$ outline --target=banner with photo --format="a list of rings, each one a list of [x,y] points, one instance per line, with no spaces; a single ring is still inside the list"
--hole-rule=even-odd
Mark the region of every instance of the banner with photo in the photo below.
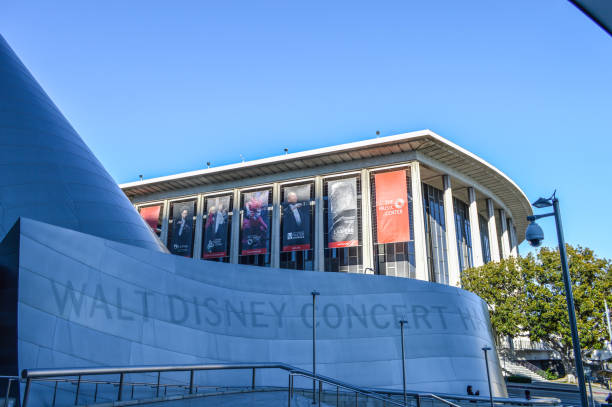
[[[151,228],[158,236],[161,234],[161,230],[159,222],[159,218],[161,210],[161,205],[154,205],[156,206],[151,206],[140,208],[140,215]]]
[[[206,259],[224,257],[228,256],[228,233],[229,229],[228,224],[229,214],[228,216],[231,195],[207,198],[206,203],[207,213],[204,228],[204,237],[202,254],[202,258]]]
[[[294,186],[288,186],[284,188],[284,201],[282,205],[282,251],[294,251],[309,250],[311,247],[311,208],[310,204],[311,192],[311,184]]]
[[[328,248],[338,248],[355,246],[359,245],[358,234],[357,197],[356,178],[328,181]]]
[[[172,234],[171,238],[170,253],[187,257],[192,257],[193,233],[193,221],[195,201],[190,201],[188,202],[178,202],[173,204],[172,219]]]
[[[268,210],[269,194],[269,190],[264,190],[245,193],[243,194],[244,202],[243,219],[242,224],[241,255],[247,255],[266,254],[268,251],[268,245],[270,237],[269,216]]]
[[[406,174],[404,170],[375,174],[376,217],[377,223],[377,243],[387,243],[404,242],[410,240],[410,227],[408,207]]]

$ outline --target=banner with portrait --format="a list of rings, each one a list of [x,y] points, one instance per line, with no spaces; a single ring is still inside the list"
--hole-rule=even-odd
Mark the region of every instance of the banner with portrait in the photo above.
[[[357,191],[356,178],[350,178],[346,179],[334,180],[328,182],[328,248],[338,248],[355,246],[359,245],[358,234],[357,197]]]
[[[241,249],[241,255],[251,255],[264,254],[268,253],[268,247],[270,236],[270,222],[268,209],[269,195],[269,190],[264,190],[245,193],[243,194],[244,204],[243,211]]]
[[[224,257],[228,256],[228,250],[229,228],[228,224],[229,216],[229,210],[231,195],[226,196],[212,197],[206,199],[206,218],[204,226],[204,236],[202,254],[202,258],[207,259]]]
[[[410,240],[410,227],[408,205],[406,174],[404,170],[375,174],[375,183],[377,234],[377,243],[387,243],[404,242]]]
[[[151,228],[158,236],[161,234],[161,229],[160,225],[159,220],[161,209],[161,205],[157,205],[153,206],[144,207],[140,208],[140,215]]]
[[[284,188],[284,200],[282,204],[282,251],[298,251],[311,249],[311,208],[310,204],[311,192],[311,184],[294,186],[288,186]]]
[[[190,201],[188,202],[179,202],[173,203],[172,218],[172,230],[171,243],[169,248],[171,253],[187,257],[192,257],[193,233],[194,224],[193,220],[195,204],[195,201]]]

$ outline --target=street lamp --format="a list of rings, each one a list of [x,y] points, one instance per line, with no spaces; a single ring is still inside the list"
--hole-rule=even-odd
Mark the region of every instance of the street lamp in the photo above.
[[[571,330],[574,356],[575,357],[576,371],[580,393],[582,407],[588,407],[589,405],[585,383],[583,363],[582,362],[581,351],[577,326],[574,305],[571,280],[569,270],[560,213],[559,202],[555,193],[549,198],[540,198],[532,204],[535,208],[553,207],[553,212],[539,215],[528,216],[527,220],[531,222],[526,230],[526,238],[532,246],[539,247],[544,237],[543,231],[535,221],[538,219],[551,216],[555,216],[556,227],[566,298],[570,326]]]
[[[399,321],[401,333],[401,345],[402,363],[403,385],[403,392],[404,406],[407,406],[406,377],[405,359],[404,330],[404,324],[406,324],[409,322],[406,320],[401,320]]]
[[[312,344],[313,366],[313,400],[312,404],[316,404],[316,297],[321,294],[315,290],[311,291],[312,299],[312,307],[313,311],[312,326]]]
[[[493,407],[493,396],[492,392],[490,376],[488,360],[488,356],[487,352],[493,348],[490,347],[485,345],[482,349],[484,353],[486,367],[488,386],[490,398],[490,403],[491,407]]]

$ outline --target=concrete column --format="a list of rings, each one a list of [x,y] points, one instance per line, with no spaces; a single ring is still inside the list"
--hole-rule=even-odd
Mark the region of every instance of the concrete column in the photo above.
[[[514,257],[518,257],[518,241],[516,235],[516,230],[514,226],[512,218],[509,218],[508,223],[508,230],[510,237],[510,255]]]
[[[240,212],[241,209],[240,204],[240,191],[237,189],[235,189],[233,195],[232,221],[231,232],[230,262],[235,264],[239,262],[239,256],[240,230],[241,219]]]
[[[459,265],[456,228],[454,214],[454,210],[452,190],[450,176],[444,174],[443,179],[444,191],[443,196],[446,232],[447,259],[449,278],[449,285],[459,287],[461,283],[461,273]]]
[[[160,239],[167,247],[168,234],[169,220],[169,202],[167,199],[163,201],[162,216],[162,221]]]
[[[488,225],[489,241],[491,256],[491,260],[494,262],[500,262],[500,250],[498,240],[496,220],[494,207],[492,199],[490,198],[486,200],[488,219]]]
[[[203,195],[199,194],[196,200],[196,222],[194,232],[195,234],[194,239],[193,258],[200,259],[202,252],[202,240],[203,218],[203,206],[204,200]]]
[[[271,267],[278,268],[280,264],[280,231],[281,211],[280,204],[281,202],[280,183],[274,183],[272,189],[273,198],[272,199],[273,205],[271,239]]]
[[[477,204],[475,192],[473,188],[469,186],[468,190],[469,208],[470,227],[471,231],[472,248],[472,252],[473,266],[476,267],[482,266],[484,264],[483,259],[482,247],[480,233]]]
[[[372,227],[371,204],[371,186],[369,177],[369,173],[367,169],[361,169],[361,212],[362,216],[361,225],[362,230],[363,272],[367,274],[374,274],[373,247],[372,239],[373,239]]]
[[[425,226],[422,190],[422,184],[420,172],[420,164],[417,160],[410,163],[413,216],[413,223],[415,251],[416,278],[421,280],[428,281],[429,277],[427,259],[426,243]]]
[[[500,219],[501,231],[502,259],[508,259],[511,254],[510,237],[509,232],[507,226],[507,220],[505,212],[503,209],[499,209]]]
[[[315,265],[314,269],[317,271],[324,271],[324,211],[323,188],[323,180],[321,176],[316,176],[314,185],[315,191],[315,203],[314,214],[315,218],[314,235],[314,257]]]

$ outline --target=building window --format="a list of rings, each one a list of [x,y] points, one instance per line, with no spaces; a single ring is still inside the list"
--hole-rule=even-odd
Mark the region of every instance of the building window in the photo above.
[[[186,257],[192,257],[193,251],[194,234],[197,206],[196,199],[191,200],[170,202],[170,215],[168,231],[168,242],[167,246],[171,253]]]
[[[314,193],[314,183],[304,183],[306,184],[287,185],[282,187],[281,192],[281,223],[280,228],[281,232],[280,243],[280,268],[303,270],[314,270],[314,210],[315,206]]]
[[[363,264],[361,222],[361,186],[359,177],[344,177],[346,178],[325,179],[323,196],[324,206],[324,255],[325,271],[359,273],[363,272]]]
[[[411,187],[411,181],[408,170],[395,170],[374,173],[370,175],[371,192],[372,233],[375,270],[376,274],[405,277],[416,278],[415,253],[413,223],[413,211]],[[405,222],[400,230],[394,230],[395,237],[388,233],[388,228],[382,224],[378,224],[383,220],[379,218],[383,216],[386,208],[381,210],[380,206],[385,204],[386,197],[396,196],[400,197],[391,200],[406,200],[404,207],[408,212],[407,218],[396,218],[391,221]],[[403,181],[393,183],[396,175]],[[384,174],[390,175],[387,179]],[[397,213],[392,213],[393,217]],[[377,177],[379,182],[377,186]]]
[[[206,260],[228,263],[230,260],[232,219],[233,197],[231,194],[207,197],[204,198],[204,208],[202,238],[202,258]]]
[[[458,199],[453,198],[455,220],[457,240],[457,244],[460,270],[464,270],[473,267],[471,233],[468,205]]]
[[[426,241],[430,279],[432,281],[444,284],[449,284],[447,256],[445,216],[444,210],[443,191],[423,183],[423,196],[424,202]]]
[[[137,208],[139,212],[145,221],[151,228],[155,232],[158,237],[161,236],[162,221],[163,213],[163,204],[159,204],[155,205],[150,205]]]
[[[478,215],[481,243],[482,249],[483,263],[485,264],[491,261],[490,240],[488,228],[488,224],[486,220],[482,215]]]
[[[272,188],[250,191],[241,193],[240,218],[241,223],[240,228],[240,240],[239,263],[242,264],[262,266],[269,266],[271,258],[270,249],[272,210],[273,212],[272,199]]]

